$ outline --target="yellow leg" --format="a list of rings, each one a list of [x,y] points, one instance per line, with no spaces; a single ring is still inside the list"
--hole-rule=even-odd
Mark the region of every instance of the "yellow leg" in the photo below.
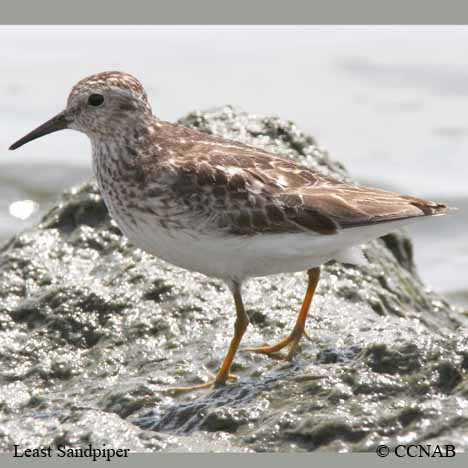
[[[222,365],[217,374],[214,380],[207,383],[188,387],[179,387],[171,389],[174,393],[181,393],[206,388],[217,387],[225,384],[229,380],[236,380],[236,376],[230,374],[230,370],[239,345],[246,330],[249,324],[249,320],[244,308],[241,295],[241,289],[239,284],[235,283],[231,288],[235,302],[237,318],[236,316],[234,337],[232,339],[229,348]]]
[[[285,338],[274,345],[243,349],[246,351],[261,353],[270,355],[278,352],[289,345],[290,347],[286,359],[291,360],[295,353],[297,347],[302,335],[308,336],[305,331],[305,324],[310,307],[320,276],[320,268],[315,268],[308,270],[309,281],[307,291],[303,303],[295,325],[290,335]]]

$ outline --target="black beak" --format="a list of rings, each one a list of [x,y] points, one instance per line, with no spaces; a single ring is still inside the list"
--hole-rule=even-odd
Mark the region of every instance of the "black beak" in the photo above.
[[[14,150],[18,148],[28,142],[48,134],[61,130],[68,128],[68,124],[67,117],[64,111],[57,115],[23,137],[11,145],[9,149]]]

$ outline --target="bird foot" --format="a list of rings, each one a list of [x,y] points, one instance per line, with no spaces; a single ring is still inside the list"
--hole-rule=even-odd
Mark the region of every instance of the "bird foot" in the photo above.
[[[219,380],[215,378],[206,383],[183,387],[172,387],[167,389],[168,393],[176,395],[186,393],[203,389],[213,389],[218,388],[225,385],[227,381],[236,381],[240,378],[233,374],[229,374],[225,380]]]
[[[274,356],[285,347],[289,346],[289,350],[287,355],[283,359],[287,361],[291,361],[296,351],[296,349],[300,340],[303,335],[310,341],[312,340],[305,330],[298,328],[294,328],[290,335],[285,338],[274,345],[257,347],[244,348],[241,350],[245,351],[269,355],[270,356]]]
[[[303,334],[304,336],[308,341],[313,342],[313,340],[308,333],[308,331],[307,333],[304,329]]]

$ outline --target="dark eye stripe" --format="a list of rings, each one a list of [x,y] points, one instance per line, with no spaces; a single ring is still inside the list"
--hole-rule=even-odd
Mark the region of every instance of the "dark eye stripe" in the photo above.
[[[97,106],[101,105],[104,101],[104,97],[102,95],[98,94],[91,94],[88,99],[88,104],[92,106]]]

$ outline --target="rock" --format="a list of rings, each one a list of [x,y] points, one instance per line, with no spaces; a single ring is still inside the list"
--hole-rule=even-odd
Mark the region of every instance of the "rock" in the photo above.
[[[38,226],[11,239],[0,252],[0,448],[7,452],[15,442],[25,448],[63,443],[85,447],[90,443],[141,451],[173,450],[214,451],[304,451],[321,449],[347,451],[373,450],[379,444],[451,441],[458,450],[467,450],[468,346],[468,318],[422,284],[415,271],[410,240],[400,233],[369,243],[364,250],[369,265],[357,267],[331,263],[324,268],[308,325],[312,341],[303,340],[296,360],[292,364],[239,351],[233,370],[241,380],[211,392],[174,396],[168,390],[171,386],[201,383],[217,370],[232,335],[235,315],[231,297],[220,282],[167,264],[131,246],[110,219],[93,181],[65,193],[59,204],[48,213]],[[274,118],[258,118],[230,107],[188,115],[181,123],[255,145],[300,161],[327,175],[348,179],[343,166],[331,160],[312,138],[299,131],[294,124]],[[278,341],[291,330],[305,291],[306,275],[301,273],[250,280],[245,289],[245,303],[253,320],[242,344],[251,346]]]

